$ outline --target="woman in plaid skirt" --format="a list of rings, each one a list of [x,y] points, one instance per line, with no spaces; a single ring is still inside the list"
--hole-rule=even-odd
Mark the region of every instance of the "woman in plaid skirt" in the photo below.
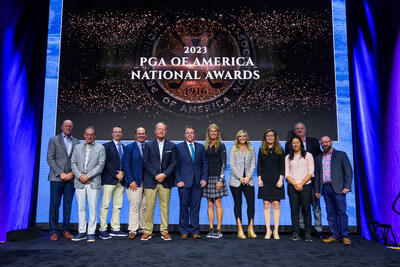
[[[207,197],[208,205],[208,214],[210,229],[207,235],[208,238],[218,238],[222,237],[221,228],[223,213],[223,209],[221,203],[221,198],[228,195],[226,183],[224,179],[227,159],[225,144],[221,143],[221,139],[219,127],[215,124],[211,124],[207,129],[205,147],[208,160],[208,180],[207,184],[203,189],[203,197]],[[214,230],[214,204],[216,208],[217,228],[218,229]]]

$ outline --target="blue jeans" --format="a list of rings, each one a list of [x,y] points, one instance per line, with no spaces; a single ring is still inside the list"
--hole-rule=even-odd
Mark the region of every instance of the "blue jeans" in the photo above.
[[[71,213],[72,202],[74,195],[75,190],[73,182],[67,182],[61,181],[63,182],[50,181],[50,200],[49,219],[50,235],[58,233],[59,207],[60,209],[62,195],[63,197],[63,220],[62,233],[68,232],[69,228],[70,219]]]
[[[350,232],[348,226],[348,217],[346,213],[346,194],[336,194],[333,189],[331,185],[323,185],[323,194],[326,205],[327,218],[330,230],[333,238],[338,239],[342,237],[348,237]]]

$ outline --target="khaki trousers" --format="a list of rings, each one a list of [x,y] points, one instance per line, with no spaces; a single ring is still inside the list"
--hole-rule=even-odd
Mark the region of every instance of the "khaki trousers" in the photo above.
[[[146,198],[144,194],[143,184],[141,187],[137,187],[137,191],[132,191],[129,187],[127,190],[127,196],[130,204],[129,213],[129,225],[128,227],[129,233],[133,233],[138,234],[138,230],[144,230],[145,228],[145,212]]]
[[[102,198],[100,212],[100,227],[99,231],[107,231],[107,220],[108,212],[111,200],[113,200],[113,204],[111,222],[111,231],[120,231],[120,211],[122,207],[124,191],[124,186],[119,183],[116,185],[101,185],[101,194]]]
[[[159,194],[159,204],[161,216],[161,223],[160,230],[161,234],[168,233],[169,208],[170,203],[171,189],[169,188],[164,188],[159,182],[155,189],[151,189],[145,188],[146,207],[145,218],[145,233],[152,234],[153,230],[153,219],[155,206],[157,198],[157,194]]]

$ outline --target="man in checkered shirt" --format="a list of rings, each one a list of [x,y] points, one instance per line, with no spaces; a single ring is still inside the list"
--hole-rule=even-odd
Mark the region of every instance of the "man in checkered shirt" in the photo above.
[[[351,240],[349,239],[348,216],[346,213],[346,194],[351,191],[352,171],[350,162],[345,152],[335,150],[332,146],[333,142],[329,136],[323,136],[320,141],[324,153],[317,156],[315,160],[315,194],[319,199],[321,195],[321,185],[322,187],[322,194],[326,203],[327,219],[331,233],[331,237],[323,239],[323,242],[330,242],[341,241],[346,245],[351,245]]]

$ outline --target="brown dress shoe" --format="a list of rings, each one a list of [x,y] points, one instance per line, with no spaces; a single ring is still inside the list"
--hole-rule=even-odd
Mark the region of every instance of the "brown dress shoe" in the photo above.
[[[165,233],[161,235],[161,238],[166,241],[168,241],[172,240],[171,236],[167,233],[165,231]]]
[[[142,241],[146,241],[150,239],[151,237],[151,235],[147,233],[144,233],[141,238]]]
[[[135,239],[136,235],[136,234],[131,232],[130,234],[129,232],[128,239]]]
[[[181,235],[181,237],[179,237],[183,240],[186,240],[188,237],[188,235]]]
[[[63,238],[64,237],[68,239],[72,239],[74,236],[69,233],[70,232],[66,232],[63,234]]]
[[[348,238],[343,238],[343,244],[346,245],[351,245],[352,244],[350,239]]]
[[[192,238],[196,239],[200,239],[202,237],[198,234],[196,234],[192,236],[194,237]]]
[[[326,243],[334,242],[338,242],[339,240],[334,238],[331,236],[329,237],[321,240]]]
[[[59,238],[57,234],[53,234],[50,236],[50,240],[53,241],[57,241]]]

